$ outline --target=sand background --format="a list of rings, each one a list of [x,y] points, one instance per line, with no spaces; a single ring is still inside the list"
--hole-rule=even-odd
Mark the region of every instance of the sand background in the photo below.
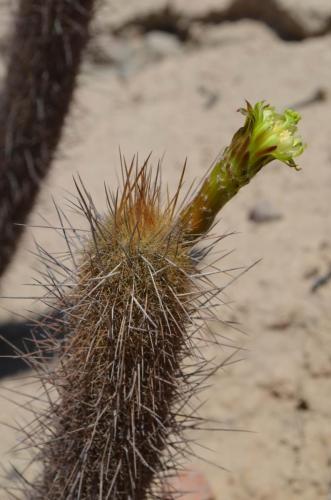
[[[242,118],[236,111],[247,99],[252,102],[264,99],[278,107],[296,106],[302,115],[301,132],[309,146],[300,161],[302,171],[298,172],[276,163],[267,168],[223,210],[216,232],[237,231],[235,235],[220,244],[220,249],[235,249],[226,259],[225,268],[248,266],[262,258],[260,262],[226,291],[233,302],[220,311],[220,316],[240,323],[247,335],[228,331],[236,344],[245,347],[245,360],[215,375],[205,396],[204,416],[221,420],[225,427],[253,431],[245,433],[205,431],[199,435],[199,443],[214,451],[196,449],[207,459],[230,470],[226,473],[205,462],[193,461],[206,473],[218,500],[329,500],[331,496],[331,282],[312,293],[311,288],[331,267],[331,141],[331,5],[329,0],[217,0],[132,1],[110,0],[102,5],[93,26],[94,35],[87,53],[74,108],[54,167],[46,181],[30,223],[40,225],[41,215],[56,225],[56,216],[51,197],[64,207],[68,191],[73,191],[72,175],[79,173],[102,210],[104,206],[103,181],[116,188],[118,183],[119,164],[118,147],[129,158],[138,151],[141,160],[151,151],[154,164],[163,155],[163,180],[174,189],[184,160],[188,158],[187,184],[202,175],[241,123]],[[38,295],[39,291],[29,285],[39,265],[32,253],[35,238],[51,252],[60,251],[64,244],[53,230],[27,229],[19,251],[1,284],[1,294],[16,297]],[[35,311],[40,307],[37,300],[1,300],[1,306],[13,312],[1,311],[1,320],[12,318],[25,309]],[[19,459],[7,451],[19,438],[15,432],[2,426],[0,444],[1,463],[20,463]],[[5,33],[9,27],[10,8],[4,2],[1,6],[0,76],[4,70],[6,51]],[[25,418],[24,411],[3,400],[0,404],[0,420],[4,422]],[[37,392],[19,378],[2,381],[2,395],[8,386]],[[257,215],[263,222],[250,221],[252,211]],[[223,359],[228,353],[220,348],[217,358]],[[20,402],[25,400],[18,395],[10,396]]]

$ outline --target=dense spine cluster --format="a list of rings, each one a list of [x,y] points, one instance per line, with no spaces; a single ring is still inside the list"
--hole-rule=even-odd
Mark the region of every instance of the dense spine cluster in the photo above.
[[[208,363],[195,352],[198,343],[194,336],[200,330],[206,316],[215,314],[208,304],[215,305],[216,288],[209,283],[208,270],[199,271],[200,257],[176,225],[176,209],[177,195],[162,208],[158,177],[152,176],[147,163],[139,170],[135,168],[124,169],[126,177],[121,197],[113,197],[107,192],[109,212],[103,216],[98,214],[88,194],[79,185],[79,207],[89,222],[91,237],[74,256],[74,244],[70,237],[71,229],[65,230],[72,262],[69,268],[67,263],[51,261],[44,257],[49,278],[48,290],[53,293],[52,307],[57,307],[64,315],[54,329],[63,328],[63,320],[70,334],[63,345],[57,344],[53,338],[48,340],[60,354],[58,366],[45,380],[50,392],[55,388],[57,393],[35,436],[28,437],[40,450],[38,458],[42,464],[42,472],[27,497],[33,499],[130,499],[161,498],[161,480],[169,471],[173,473],[180,454],[189,454],[189,444],[185,442],[183,430],[200,422],[197,416],[185,416],[185,404],[209,372]],[[50,271],[55,264],[62,280],[56,281],[56,272]],[[63,280],[64,270],[68,277]]]

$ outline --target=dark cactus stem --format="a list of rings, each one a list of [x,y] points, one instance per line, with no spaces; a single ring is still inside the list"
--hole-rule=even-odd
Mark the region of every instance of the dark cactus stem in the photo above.
[[[73,96],[84,48],[88,40],[89,24],[93,14],[95,0],[21,0],[16,15],[16,24],[10,45],[11,49],[7,76],[3,87],[0,114],[0,233],[1,237],[0,254],[0,275],[4,272],[11,259],[23,230],[23,226],[33,206],[43,179],[49,170],[62,134],[63,127]]]

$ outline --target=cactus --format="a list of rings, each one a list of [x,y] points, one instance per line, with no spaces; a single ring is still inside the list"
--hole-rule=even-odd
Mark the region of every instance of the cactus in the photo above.
[[[59,262],[46,251],[42,253],[48,285],[46,302],[61,313],[53,325],[54,332],[65,329],[71,333],[60,343],[53,334],[40,348],[58,352],[59,359],[55,369],[43,369],[39,357],[32,360],[41,377],[48,396],[48,406],[42,414],[37,413],[37,432],[26,429],[27,441],[38,450],[36,459],[42,466],[31,489],[24,486],[24,497],[36,500],[81,499],[131,499],[162,498],[162,480],[167,474],[176,472],[180,456],[190,457],[190,445],[185,439],[185,428],[198,426],[201,420],[185,405],[215,369],[204,357],[198,348],[206,317],[215,317],[215,306],[221,302],[221,289],[212,280],[211,275],[222,270],[201,262],[213,246],[213,240],[205,241],[206,234],[219,209],[266,164],[276,157],[291,166],[296,166],[293,158],[302,152],[302,142],[296,135],[298,116],[289,110],[281,116],[263,102],[246,107],[246,124],[235,134],[232,142],[191,201],[181,210],[177,207],[182,188],[181,181],[175,195],[163,203],[158,168],[154,175],[148,160],[140,168],[135,160],[129,165],[122,159],[123,186],[120,192],[111,193],[106,189],[108,211],[103,216],[98,212],[91,197],[81,182],[76,182],[78,194],[76,205],[88,222],[89,228],[87,235],[71,227],[59,208],[58,212],[69,254]]]
[[[33,206],[43,180],[49,170],[62,134],[65,119],[71,104],[83,53],[89,34],[89,24],[93,14],[95,0],[20,0],[15,17],[15,28],[9,44],[10,49],[8,70],[2,91],[0,114],[0,232],[1,236],[0,255],[0,277],[6,269],[13,255],[18,243],[28,216]]]

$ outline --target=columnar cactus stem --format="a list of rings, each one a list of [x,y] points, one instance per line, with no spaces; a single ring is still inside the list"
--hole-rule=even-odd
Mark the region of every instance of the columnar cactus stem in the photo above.
[[[15,28],[10,43],[9,66],[1,96],[0,119],[0,275],[4,272],[14,253],[28,215],[33,206],[43,179],[48,172],[61,136],[65,118],[71,103],[84,48],[88,39],[89,24],[92,17],[95,0],[20,0],[15,19]]]
[[[179,193],[164,207],[158,173],[154,178],[146,162],[141,169],[124,165],[124,185],[121,194],[112,195],[106,190],[108,210],[104,216],[98,213],[90,196],[82,185],[77,185],[79,195],[77,205],[88,221],[90,230],[87,238],[67,223],[65,228],[59,211],[68,250],[64,263],[44,252],[46,287],[51,307],[61,313],[54,317],[53,329],[62,332],[64,326],[69,333],[63,342],[56,335],[49,338],[48,348],[60,353],[59,365],[43,379],[46,389],[58,395],[49,398],[50,406],[38,421],[35,436],[27,429],[28,441],[37,447],[42,468],[31,490],[25,492],[25,498],[36,500],[90,500],[94,499],[141,500],[160,497],[162,489],[161,480],[170,471],[175,473],[179,453],[190,456],[191,452],[183,431],[199,422],[197,415],[185,414],[184,404],[211,372],[208,363],[196,349],[194,336],[198,330],[201,340],[205,318],[215,318],[215,306],[223,288],[212,282],[216,264],[200,264],[204,254],[203,238],[218,210],[270,160],[277,157],[292,167],[296,167],[293,158],[303,150],[302,142],[294,136],[299,116],[290,110],[279,116],[270,106],[259,103],[253,108],[248,105],[246,123],[235,135],[232,143],[205,182],[196,198],[178,216],[176,205]],[[199,234],[199,252],[195,246]],[[40,356],[35,363],[40,368]],[[177,498],[175,492],[167,498]]]

